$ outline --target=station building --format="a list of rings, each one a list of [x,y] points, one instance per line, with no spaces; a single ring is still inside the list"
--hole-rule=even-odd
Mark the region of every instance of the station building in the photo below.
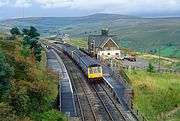
[[[70,40],[70,36],[68,34],[62,33],[58,33],[55,38],[55,42],[60,43],[67,43],[65,42]]]
[[[119,44],[118,39],[116,35],[110,35],[108,34],[109,30],[107,28],[103,28],[101,31],[101,35],[89,35],[88,38],[88,50],[91,55],[92,56],[98,58],[96,59],[107,58],[112,58],[118,56],[122,55],[121,54],[119,48]]]

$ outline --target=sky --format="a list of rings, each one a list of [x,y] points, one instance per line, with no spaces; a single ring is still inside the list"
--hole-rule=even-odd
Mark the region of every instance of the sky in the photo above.
[[[84,16],[99,13],[103,13],[120,14],[124,15],[141,16],[145,17],[174,16],[180,16],[180,0],[0,0],[0,19],[10,19],[14,18],[31,17],[67,17]]]

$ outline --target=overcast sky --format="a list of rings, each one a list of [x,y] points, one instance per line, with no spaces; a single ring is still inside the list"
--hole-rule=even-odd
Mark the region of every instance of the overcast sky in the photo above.
[[[24,13],[25,18],[26,17],[34,17],[41,16],[41,17],[45,16],[54,17],[75,16],[83,16],[98,13],[110,13],[127,15],[140,16],[147,16],[151,17],[156,16],[180,16],[180,0],[0,0],[0,19],[15,18],[23,17],[23,13]],[[23,8],[24,8],[24,12],[23,12]]]

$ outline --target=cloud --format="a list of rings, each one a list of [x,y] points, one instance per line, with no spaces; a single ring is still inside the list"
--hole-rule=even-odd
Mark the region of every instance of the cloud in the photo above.
[[[22,7],[30,7],[32,4],[32,0],[0,0],[0,7],[4,7],[2,6],[9,7],[13,7],[17,8]]]
[[[41,7],[46,8],[57,8],[68,7],[69,9],[88,10],[96,10],[104,12],[104,11],[117,12],[127,13],[138,12],[157,12],[176,11],[180,11],[180,0],[35,0],[36,2],[36,3],[40,4]]]
[[[41,7],[46,8],[57,8],[66,7],[70,7],[73,1],[71,0],[36,0],[37,3],[40,4]]]
[[[15,0],[15,3],[11,5],[14,7],[18,7],[16,8],[23,7],[30,7],[32,3],[31,2],[33,1],[29,0]]]
[[[180,0],[0,0],[0,5],[3,9],[7,9],[3,7],[5,7],[16,10],[16,8],[29,7],[34,13],[34,9],[42,11],[51,11],[56,10],[55,12],[57,12],[57,7],[58,9],[59,7],[59,11],[66,13],[70,12],[75,13],[79,14],[84,13],[97,13],[104,12],[109,13],[128,14],[132,15],[137,14],[143,15],[147,14],[148,15],[149,13],[156,14],[156,13],[160,15],[162,12],[163,14],[170,13],[176,13],[180,14]],[[56,9],[52,9],[55,8],[56,8]]]
[[[0,7],[5,6],[9,4],[9,0],[0,0]]]

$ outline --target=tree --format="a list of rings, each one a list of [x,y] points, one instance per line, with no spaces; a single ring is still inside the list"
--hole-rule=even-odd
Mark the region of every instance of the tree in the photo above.
[[[32,50],[34,50],[34,52],[35,60],[40,62],[41,60],[41,52],[42,48],[40,43],[38,42],[40,34],[38,33],[36,28],[31,26],[30,29],[23,29],[23,33],[24,37],[22,43],[23,47],[28,48]]]
[[[150,62],[147,68],[147,71],[153,73],[155,72],[155,68],[151,62]]]
[[[38,33],[36,28],[32,26],[31,25],[28,35],[32,38],[38,38],[39,39],[40,34]]]
[[[11,80],[11,78],[14,74],[14,69],[4,62],[4,57],[0,51],[0,102],[3,100],[7,93],[10,88]]]
[[[13,109],[13,107],[6,103],[0,103],[0,110],[1,108],[0,113],[0,121],[18,121],[19,119],[19,117],[13,114],[12,107]]]
[[[42,47],[40,43],[37,43],[35,47],[35,53],[36,61],[39,61],[40,63],[41,59],[41,55],[42,57],[41,53]]]
[[[28,117],[23,117],[23,119],[18,116],[14,114],[13,107],[11,106],[7,103],[0,103],[0,110],[1,108],[0,113],[0,121],[33,121]]]
[[[29,96],[28,96],[26,87],[18,85],[20,87],[17,87],[11,91],[14,91],[11,93],[16,93],[12,95],[10,104],[14,107],[14,109],[18,115],[18,116],[23,117],[27,116],[25,115],[28,114],[28,106]]]
[[[40,39],[39,38],[40,34],[38,33],[36,28],[32,26],[31,25],[30,29],[25,29],[25,28],[21,31],[23,31],[23,35],[29,36],[31,39],[34,38]]]
[[[12,35],[21,35],[21,34],[20,30],[16,27],[15,27],[11,29],[10,32]]]

